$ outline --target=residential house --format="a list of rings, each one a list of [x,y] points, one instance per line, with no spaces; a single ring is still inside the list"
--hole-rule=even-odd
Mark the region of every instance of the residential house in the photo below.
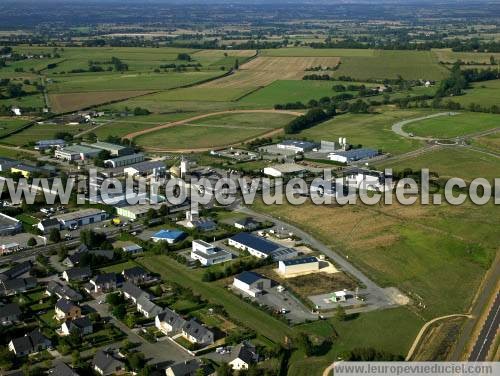
[[[87,280],[92,277],[92,272],[90,266],[85,266],[87,267],[75,267],[64,271],[62,275],[63,279],[67,281],[68,282],[79,282]]]
[[[69,366],[65,363],[59,360],[53,368],[48,371],[48,375],[51,376],[78,376],[80,375],[76,372]]]
[[[19,305],[18,305],[14,303],[10,303],[2,306],[0,306],[0,323],[5,324],[14,322],[19,321],[22,313],[20,309]]]
[[[33,265],[31,261],[25,261],[20,263],[1,273],[0,274],[0,280],[11,279],[17,278],[18,277],[28,272],[32,269]]]
[[[19,278],[7,280],[0,280],[0,295],[7,296],[14,295],[25,292],[36,287],[37,285],[37,279],[32,277],[26,278]]]
[[[18,356],[23,356],[45,350],[51,346],[51,341],[42,334],[39,329],[35,329],[35,330],[29,333],[25,334],[25,336],[16,338],[11,340],[8,346],[9,350],[13,352]]]
[[[248,370],[249,366],[258,362],[259,358],[256,352],[256,348],[252,344],[247,341],[244,341],[231,349],[231,359],[228,363],[233,370]]]
[[[59,320],[72,320],[81,317],[81,308],[69,300],[67,299],[59,299],[56,303],[55,308],[56,318]]]
[[[245,218],[235,221],[234,226],[238,229],[244,230],[247,231],[251,231],[255,230],[260,226],[259,222],[250,217],[245,217]]]
[[[66,299],[75,302],[81,301],[83,298],[81,294],[68,286],[60,283],[56,281],[49,281],[47,286],[46,293],[49,296],[55,295],[60,299]]]
[[[67,320],[63,323],[61,327],[61,331],[62,335],[69,335],[75,332],[82,336],[94,333],[93,332],[93,325],[90,319],[86,317],[80,317],[73,320]]]
[[[207,266],[225,262],[232,259],[232,254],[209,243],[202,240],[193,240],[192,245],[191,258],[194,260],[198,260],[203,266]]]
[[[144,315],[147,318],[153,318],[155,317],[163,311],[163,310],[164,309],[157,305],[147,298],[148,297],[143,296],[138,299],[136,303],[137,311]]]
[[[166,376],[194,376],[201,365],[200,361],[197,359],[190,359],[182,362],[176,363],[170,366],[165,370]]]
[[[113,273],[106,273],[104,274],[100,274],[90,279],[90,284],[92,288],[92,292],[98,293],[101,292],[106,292],[115,290],[123,284],[124,280],[123,276],[121,274]]]
[[[110,350],[103,349],[98,351],[95,355],[92,361],[92,365],[94,370],[99,374],[103,376],[113,375],[120,372],[125,370],[125,363],[120,359]]]
[[[263,294],[263,292],[271,287],[271,280],[257,273],[248,271],[245,271],[234,277],[233,286],[239,290],[253,297],[255,297]]]
[[[151,236],[151,238],[154,242],[165,241],[169,244],[173,244],[185,238],[186,234],[182,231],[176,230],[170,230],[166,229],[168,230],[161,230],[155,233]]]
[[[134,284],[128,281],[125,281],[122,286],[122,293],[125,298],[132,301],[135,305],[142,298],[149,299],[147,300],[151,299],[151,295],[138,287]]]
[[[214,343],[214,334],[208,329],[194,319],[192,319],[184,324],[181,332],[182,336],[192,343],[197,344],[202,346],[212,344]]]
[[[138,266],[123,270],[122,273],[123,276],[126,281],[139,285],[140,284],[150,281],[152,278],[150,274],[142,268]]]
[[[298,255],[297,251],[291,248],[285,247],[254,234],[250,233],[242,232],[228,239],[228,244],[233,247],[247,251],[254,256],[260,258],[272,257],[275,261],[284,260],[296,257]]]
[[[166,335],[173,333],[178,333],[182,329],[186,322],[182,317],[173,311],[166,307],[161,313],[156,316],[155,321],[155,325],[160,331]]]
[[[41,220],[37,225],[37,227],[41,232],[45,234],[49,233],[52,229],[56,229],[59,230],[61,229],[61,225],[59,221],[55,218],[48,218]]]

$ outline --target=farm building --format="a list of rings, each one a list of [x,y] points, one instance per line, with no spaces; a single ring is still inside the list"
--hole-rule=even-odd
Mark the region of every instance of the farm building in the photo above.
[[[173,244],[183,239],[186,235],[183,231],[177,230],[170,230],[166,229],[168,230],[161,230],[155,233],[151,236],[151,238],[154,242],[165,241],[169,244]]]
[[[232,259],[232,254],[219,248],[218,248],[211,244],[202,240],[193,240],[192,245],[191,258],[195,260],[199,260],[202,265],[207,266],[215,264],[222,263],[228,261]]]
[[[294,177],[303,177],[307,170],[302,166],[298,165],[294,163],[283,163],[285,164],[280,164],[268,167],[265,167],[263,171],[265,175],[273,177],[282,178],[289,177],[287,178]]]
[[[56,150],[53,156],[56,158],[69,161],[80,160],[85,160],[93,158],[98,156],[101,150],[94,148],[86,146],[80,145],[72,145]]]
[[[271,280],[257,273],[245,271],[240,274],[234,277],[233,286],[239,290],[250,296],[255,297],[261,295],[265,289],[271,288]]]
[[[34,148],[36,150],[45,150],[53,148],[59,148],[63,147],[67,144],[64,140],[60,139],[55,139],[51,140],[41,140],[36,142]]]
[[[289,275],[309,272],[319,270],[319,260],[315,257],[304,257],[302,258],[286,260],[279,261],[278,267],[278,271],[284,276]]]
[[[105,211],[98,209],[88,208],[90,209],[84,209],[77,211],[63,214],[56,216],[63,228],[69,228],[78,227],[89,224],[96,223],[103,221],[107,219],[108,215]]]
[[[133,154],[123,155],[112,159],[108,159],[104,161],[104,163],[106,167],[115,168],[126,166],[138,163],[144,161],[144,154],[142,153],[135,153]]]
[[[239,233],[228,239],[228,242],[230,246],[247,251],[252,255],[259,258],[271,257],[276,261],[289,259],[297,256],[297,252],[293,249],[285,247],[251,233]]]
[[[294,151],[295,153],[304,152],[310,151],[318,147],[318,144],[313,142],[296,140],[285,140],[277,144],[277,148],[280,149]]]
[[[22,229],[22,223],[18,220],[5,214],[1,213],[0,214],[0,236],[6,236],[14,234],[20,232]]]
[[[353,149],[345,151],[339,151],[333,152],[328,154],[328,159],[332,161],[343,163],[353,162],[355,161],[372,158],[378,155],[378,152],[372,149],[362,148],[360,149]]]

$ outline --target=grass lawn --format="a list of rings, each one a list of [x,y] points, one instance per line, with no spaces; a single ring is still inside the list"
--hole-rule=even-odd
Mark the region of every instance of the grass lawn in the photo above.
[[[491,134],[473,139],[472,142],[473,146],[477,146],[496,153],[500,152],[500,132],[496,132],[498,133]]]
[[[26,119],[10,118],[4,117],[0,117],[0,137],[5,135],[11,132],[21,128],[28,123],[29,123],[30,120]]]
[[[333,119],[318,125],[302,132],[298,135],[317,141],[323,140],[332,141],[337,141],[339,137],[346,137],[348,142],[352,144],[361,144],[365,147],[372,148],[376,150],[381,149],[384,153],[399,154],[414,150],[422,146],[421,142],[417,140],[404,138],[397,135],[391,130],[392,125],[400,120],[414,118],[426,115],[429,111],[411,110],[394,110],[388,107],[379,108],[380,113],[376,114],[347,114],[338,116]]]
[[[125,269],[129,269],[138,266],[138,265],[135,261],[131,260],[127,260],[127,261],[120,263],[108,266],[100,269],[101,273],[112,273],[110,272],[120,273]]]
[[[466,94],[461,96],[457,96],[449,99],[455,102],[459,103],[466,108],[472,103],[477,104],[483,107],[489,107],[495,105],[499,106],[500,100],[500,80],[490,80],[492,81],[487,81],[475,83],[471,84],[472,88],[465,90]]]
[[[500,218],[494,205],[476,206],[470,203],[455,207],[446,205],[436,206],[405,206],[396,204],[375,206],[349,205],[343,207],[307,204],[296,207],[288,204],[267,206],[258,201],[253,208],[284,219],[299,226],[342,254],[348,255],[350,261],[381,285],[397,287],[417,301],[421,299],[426,308],[420,311],[425,317],[430,318],[446,314],[463,312],[467,310],[479,282],[498,248]]]
[[[136,132],[145,129],[152,128],[156,126],[170,122],[184,119],[190,117],[197,115],[193,113],[171,113],[169,114],[153,114],[145,116],[134,116],[100,120],[100,125],[93,130],[92,132],[96,134],[99,139],[104,139],[110,136],[116,136],[121,137],[133,132]]]
[[[211,71],[209,72],[162,73],[139,73],[127,72],[122,74],[118,73],[93,75],[92,76],[86,75],[81,76],[75,75],[57,76],[48,87],[49,93],[87,92],[100,91],[154,90],[165,90],[191,84],[218,76],[221,72]]]
[[[20,132],[5,138],[1,141],[7,144],[18,146],[28,145],[31,142],[35,142],[42,139],[53,139],[55,134],[58,132],[66,132],[76,134],[89,128],[85,125],[66,125],[44,124],[34,124],[34,125]]]
[[[303,332],[323,337],[331,335],[336,331],[338,338],[334,340],[333,345],[328,353],[319,357],[307,357],[300,351],[294,352],[290,360],[288,376],[309,375],[320,376],[324,369],[337,359],[339,355],[346,351],[361,347],[371,347],[395,354],[406,355],[417,333],[424,322],[413,313],[405,308],[397,308],[388,310],[365,313],[352,320],[340,322],[333,318],[323,321],[300,325],[294,328],[297,332]]]
[[[6,107],[16,106],[22,108],[35,108],[37,109],[45,107],[45,103],[44,98],[42,94],[31,94],[33,95],[28,95],[16,98],[0,99],[0,106],[8,106]]]
[[[18,158],[21,159],[25,159],[30,155],[22,151],[22,149],[16,150],[0,146],[0,156],[14,159]]]
[[[169,128],[165,128],[154,132],[138,136],[135,140],[138,145],[148,147],[153,147],[169,148],[173,150],[186,149],[209,148],[228,145],[244,141],[267,133],[273,129],[282,127],[291,120],[294,116],[283,114],[252,113],[248,114],[234,114],[214,116],[197,120],[189,124],[184,124]]]
[[[500,164],[498,158],[469,149],[452,147],[453,148],[444,148],[426,153],[417,157],[393,163],[382,163],[376,164],[377,168],[392,168],[396,171],[401,171],[408,167],[416,170],[427,167],[430,171],[438,173],[440,177],[459,177],[464,179],[470,181],[478,177],[482,177],[492,181],[500,176]]]
[[[460,113],[459,115],[451,116],[445,116],[428,119],[409,124],[404,127],[407,132],[411,132],[417,136],[443,138],[452,138],[482,131],[494,128],[500,128],[500,115],[477,113]]]
[[[249,90],[245,88],[223,88],[197,87],[191,87],[187,88],[181,88],[168,91],[158,94],[163,100],[174,101],[213,101],[217,102],[232,101],[246,94]]]
[[[285,335],[291,334],[291,329],[279,320],[273,318],[264,312],[253,306],[244,302],[239,298],[224,288],[214,283],[201,282],[201,271],[192,270],[176,262],[167,256],[147,256],[139,259],[140,263],[150,270],[161,275],[166,280],[172,281],[192,290],[212,303],[223,305],[231,318],[246,325],[261,335],[269,338],[276,342],[282,342]]]

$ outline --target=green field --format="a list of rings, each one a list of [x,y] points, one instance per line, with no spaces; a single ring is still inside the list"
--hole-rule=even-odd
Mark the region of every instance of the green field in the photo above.
[[[487,108],[494,105],[500,106],[500,80],[492,80],[472,84],[470,89],[465,90],[466,94],[461,96],[457,96],[449,99],[455,102],[459,103],[466,108],[473,103]]]
[[[499,234],[495,229],[500,225],[497,209],[493,204],[479,207],[469,203],[455,207],[447,205],[435,206],[404,206],[399,204],[370,206],[361,205],[331,206],[306,204],[299,206],[289,205],[266,205],[258,202],[253,205],[255,209],[265,212],[299,226],[332,248],[340,250],[355,265],[382,286],[394,286],[410,296],[415,304],[421,302],[426,308],[419,308],[420,314],[427,319],[446,314],[466,312],[485,271],[489,266],[498,248]]]
[[[447,147],[442,149],[429,152],[415,158],[409,159],[394,163],[380,163],[376,166],[380,168],[389,167],[401,171],[406,168],[410,168],[418,170],[422,168],[427,168],[443,177],[459,177],[464,179],[470,181],[478,177],[484,177],[491,181],[500,176],[500,166],[499,159],[491,155],[484,154],[477,151],[454,147]]]
[[[44,139],[53,139],[55,134],[58,132],[66,132],[70,133],[75,134],[88,129],[86,125],[76,125],[72,126],[68,125],[40,124],[41,125],[35,124],[27,129],[15,134],[2,139],[2,142],[8,144],[17,146],[21,146]]]
[[[375,55],[375,50],[369,49],[316,49],[305,47],[289,47],[291,48],[269,49],[263,50],[262,53],[265,56],[288,57],[353,57],[371,57]]]
[[[416,149],[422,145],[420,141],[401,137],[392,132],[391,126],[398,121],[423,116],[429,111],[411,110],[392,110],[388,108],[383,108],[381,113],[375,114],[350,114],[340,115],[331,120],[304,131],[300,135],[316,141],[322,140],[335,141],[340,137],[346,137],[348,142],[355,145],[360,144],[364,146],[376,149],[380,149],[384,152],[394,154],[401,154]]]
[[[91,131],[96,134],[99,139],[104,139],[110,136],[115,136],[122,137],[130,133],[154,127],[159,125],[189,117],[195,116],[197,114],[189,113],[172,113],[163,115],[157,114],[153,114],[145,116],[139,116],[121,117],[109,119],[101,119],[98,126]]]
[[[405,131],[410,132],[417,136],[441,138],[451,138],[479,132],[495,128],[500,128],[500,115],[477,113],[461,113],[454,116],[445,116],[428,119],[409,124],[404,127]]]
[[[29,120],[25,119],[9,118],[4,117],[0,117],[0,137],[5,135],[11,132],[21,128],[28,123],[29,123]]]
[[[28,159],[29,155],[21,150],[17,150],[0,146],[0,156],[15,159],[24,159],[24,160]]]
[[[6,107],[16,106],[22,108],[28,107],[37,109],[45,107],[45,103],[44,98],[42,94],[31,94],[33,95],[28,95],[16,98],[12,98],[0,99],[0,106],[8,106]]]
[[[52,93],[100,91],[145,90],[165,90],[187,85],[206,80],[220,75],[222,73],[216,72],[196,72],[174,73],[136,73],[128,72],[121,74],[120,73],[91,75],[73,75],[59,76],[53,79],[53,83],[48,85],[48,90]]]
[[[472,140],[472,144],[479,147],[495,153],[499,153],[500,151],[500,132],[476,138]]]
[[[443,67],[439,65],[431,52],[425,51],[395,51],[377,50],[373,57],[369,57],[349,56],[341,59],[341,65],[334,75],[336,77],[344,75],[359,79],[371,79],[396,78],[400,75],[405,79],[422,79],[439,80],[446,77],[448,71]]]
[[[136,143],[141,146],[155,148],[162,148],[174,150],[179,149],[184,149],[188,150],[205,148],[208,149],[232,144],[244,141],[267,133],[276,128],[282,127],[291,120],[294,116],[281,114],[264,114],[252,113],[250,114],[236,114],[216,116],[202,119],[195,121],[191,124],[185,124],[163,129],[139,136],[135,139]]]
[[[293,329],[298,332],[303,332],[323,337],[332,335],[334,331],[338,334],[338,338],[334,340],[332,348],[325,355],[317,357],[307,357],[301,351],[297,351],[292,355],[288,374],[290,376],[315,375],[320,376],[324,369],[337,359],[343,352],[362,347],[370,347],[389,352],[393,354],[406,355],[413,341],[423,322],[418,316],[405,308],[398,308],[388,310],[365,313],[353,320],[343,321],[332,319],[297,326]],[[391,330],[387,330],[390,326]]]

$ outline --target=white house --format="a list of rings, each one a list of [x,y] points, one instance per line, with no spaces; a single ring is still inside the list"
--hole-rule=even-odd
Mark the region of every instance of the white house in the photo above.
[[[259,358],[256,352],[255,346],[246,341],[245,341],[235,346],[231,351],[231,359],[228,363],[233,370],[246,370],[253,364],[257,363]]]
[[[214,334],[208,329],[199,323],[194,319],[189,320],[191,321],[186,322],[182,329],[181,335],[192,343],[203,345],[209,345],[214,343]]]
[[[257,296],[262,295],[265,289],[271,288],[271,280],[257,273],[245,271],[240,274],[234,277],[233,286],[242,292],[253,297]]]
[[[207,266],[225,262],[232,259],[232,254],[213,245],[209,243],[202,240],[193,240],[192,245],[191,258],[195,260],[199,260],[202,265]]]
[[[156,316],[155,320],[155,324],[156,328],[166,335],[173,333],[177,333],[181,331],[186,322],[182,317],[173,311],[167,308],[165,308],[161,313]]]

